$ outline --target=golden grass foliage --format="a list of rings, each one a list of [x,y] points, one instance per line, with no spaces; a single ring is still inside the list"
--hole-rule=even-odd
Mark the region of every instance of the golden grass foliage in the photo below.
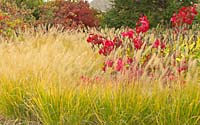
[[[53,30],[45,34],[40,31],[36,33],[26,32],[20,37],[6,43],[2,41],[0,45],[0,54],[1,58],[0,63],[0,76],[6,77],[10,79],[20,79],[28,77],[31,75],[42,79],[47,82],[53,80],[51,79],[55,77],[64,84],[73,82],[79,79],[81,75],[88,75],[95,74],[99,67],[102,62],[100,57],[91,50],[89,45],[85,42],[86,34],[82,33],[72,32],[56,32],[56,30]]]
[[[88,34],[74,31],[70,31],[60,32],[53,28],[48,32],[45,33],[41,28],[37,33],[32,30],[28,30],[20,36],[6,42],[1,38],[0,49],[0,113],[5,119],[2,123],[6,123],[8,119],[16,119],[12,124],[21,122],[25,124],[31,124],[30,121],[34,121],[38,124],[54,125],[57,124],[63,125],[68,124],[123,124],[167,124],[200,124],[200,94],[198,81],[199,77],[196,71],[198,68],[192,60],[191,66],[190,75],[187,76],[187,82],[185,86],[176,85],[168,87],[164,87],[160,84],[150,84],[144,76],[142,85],[136,81],[132,81],[132,84],[127,84],[125,80],[119,81],[111,81],[108,74],[105,75],[108,80],[98,82],[102,84],[85,85],[79,78],[83,75],[91,77],[102,75],[101,68],[104,58],[93,52],[89,44],[85,41]],[[155,57],[153,62],[160,63]],[[160,83],[159,80],[150,83]],[[109,30],[110,36],[114,35]]]

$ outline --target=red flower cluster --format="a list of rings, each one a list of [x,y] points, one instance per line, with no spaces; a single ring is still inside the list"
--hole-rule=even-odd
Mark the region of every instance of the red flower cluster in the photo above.
[[[149,22],[146,16],[141,16],[143,17],[140,17],[138,22],[136,24],[136,31],[138,34],[142,32],[143,33],[148,31],[149,29]]]
[[[124,37],[128,37],[130,39],[134,38],[134,31],[135,30],[131,29],[130,30],[126,32],[122,32],[121,35]]]
[[[137,49],[141,49],[141,48],[143,44],[142,39],[141,41],[141,37],[136,37],[138,38],[134,38],[133,43],[134,43],[134,47]]]
[[[174,13],[172,17],[171,16],[171,21],[173,26],[180,26],[184,24],[188,24],[188,25],[192,24],[193,21],[195,17],[198,13],[196,9],[196,6],[190,6],[186,7],[181,7],[183,8],[179,9],[179,13]]]
[[[87,42],[92,44],[93,46],[97,45],[99,48],[99,54],[106,56],[110,54],[115,48],[119,48],[122,44],[122,40],[118,37],[116,37],[112,40],[109,40],[105,38],[100,35],[94,34],[90,34],[88,38],[87,37]],[[141,32],[143,33],[147,31],[148,31],[149,27],[149,21],[148,21],[146,16],[141,16],[143,17],[140,17],[138,22],[137,23],[136,31],[138,34],[134,35],[135,33],[135,31],[132,29],[126,32],[122,32],[121,34],[123,37],[127,37],[132,40],[133,44],[134,42],[134,47],[137,49],[141,49],[141,48],[143,44],[142,40],[139,34]]]
[[[100,47],[99,54],[103,55],[102,54],[105,56],[109,55],[114,49],[115,44],[114,43],[114,42],[110,40],[106,40],[102,42],[104,43],[101,45],[103,45],[101,49]]]
[[[163,42],[162,42],[158,39],[157,38],[153,44],[154,49],[155,48],[159,48],[160,46],[161,49],[165,49],[166,48],[166,44]]]
[[[121,40],[117,37],[116,36],[113,40],[109,40],[104,38],[100,35],[94,34],[90,34],[88,38],[87,37],[87,42],[92,44],[93,45],[97,45],[99,48],[99,54],[106,56],[108,56],[114,49],[115,48],[119,48],[122,44],[122,40]]]
[[[140,36],[134,35],[134,31],[135,30],[131,29],[130,30],[126,32],[122,32],[121,34],[123,37],[127,37],[133,41],[135,49],[141,49],[141,48],[143,44],[143,43]]]
[[[92,44],[95,45],[99,45],[103,43],[104,39],[101,35],[94,34],[90,34],[88,38],[87,37],[87,42]]]
[[[122,32],[121,34],[123,37],[127,37],[133,41],[135,49],[141,49],[141,48],[143,44],[143,42],[140,36],[140,33],[144,33],[148,31],[149,29],[149,22],[146,16],[141,16],[136,24],[136,33],[137,33],[135,36],[135,31],[132,29],[131,29],[126,32]]]
[[[148,65],[149,61],[152,57],[152,53],[156,51],[150,51],[154,48],[158,49],[163,52],[161,54],[157,52],[159,58],[164,58],[161,56],[165,56],[165,54],[163,50],[166,49],[166,44],[167,42],[162,39],[157,38],[152,44],[149,44],[149,42],[145,42],[143,38],[145,34],[144,33],[148,31],[150,25],[148,20],[146,16],[141,16],[136,24],[136,28],[134,29],[128,29],[128,30],[121,33],[120,36],[115,36],[113,40],[110,40],[105,37],[103,37],[100,35],[90,34],[87,40],[87,42],[92,44],[93,46],[98,47],[100,56],[101,55],[107,56],[112,53],[110,52],[115,52],[117,48],[121,47],[122,49],[110,59],[109,60],[110,55],[103,64],[103,71],[105,72],[109,70],[107,69],[111,69],[112,73],[114,72],[118,72],[122,74],[124,74],[128,73],[128,77],[132,79],[133,78],[138,78],[144,74],[144,71],[147,71],[147,75],[152,78],[157,75],[155,70],[161,70],[160,68],[156,66],[152,66],[146,67]],[[184,8],[180,9],[179,14],[173,15],[175,16],[171,19],[174,24],[174,25],[178,25],[181,21],[182,22],[189,24],[194,20],[194,17],[197,13],[195,9],[195,7],[182,7]],[[145,50],[147,46],[151,47],[149,53],[146,53],[142,55],[139,59],[136,58],[134,49],[136,51],[140,49]],[[169,69],[169,73],[168,71],[164,77],[170,80],[175,80],[176,78],[176,72]],[[187,69],[187,65],[182,65],[176,69],[179,74],[182,72],[184,73]],[[129,38],[127,39],[120,39],[122,38]],[[124,40],[125,42],[121,41]]]
[[[131,38],[134,44],[134,47],[137,49],[141,49],[141,48],[143,44],[143,43],[140,36],[136,36],[134,35],[134,31],[135,30],[131,29],[130,30],[126,32],[122,32],[121,35],[124,37],[128,37],[130,40]]]

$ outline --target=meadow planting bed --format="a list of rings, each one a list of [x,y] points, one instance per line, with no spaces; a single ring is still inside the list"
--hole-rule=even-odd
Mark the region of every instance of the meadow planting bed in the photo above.
[[[172,24],[172,28],[164,28],[160,26],[150,29],[150,23],[145,15],[141,15],[134,29],[129,28],[111,29],[94,29],[90,28],[82,32],[82,30],[61,30],[55,27],[49,28],[48,31],[44,27],[30,28],[26,28],[9,38],[2,36],[0,42],[0,124],[43,124],[47,125],[86,124],[101,124],[114,125],[118,124],[173,125],[196,125],[200,124],[200,74],[199,70],[200,62],[200,34],[199,25],[191,25],[197,13],[194,7],[190,6],[181,8],[171,19]]]

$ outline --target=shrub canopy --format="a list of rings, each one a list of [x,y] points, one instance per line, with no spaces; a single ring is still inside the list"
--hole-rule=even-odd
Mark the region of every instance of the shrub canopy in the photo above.
[[[151,27],[154,27],[158,25],[156,24],[160,24],[169,25],[171,16],[173,15],[173,13],[183,6],[188,6],[190,5],[199,2],[196,0],[183,0],[185,1],[179,0],[113,0],[112,3],[112,9],[111,9],[106,13],[105,13],[102,25],[103,26],[107,25],[109,27],[114,27],[118,28],[122,26],[128,26],[132,28],[135,27],[136,22],[139,16],[142,14],[146,15],[149,19],[151,23]]]

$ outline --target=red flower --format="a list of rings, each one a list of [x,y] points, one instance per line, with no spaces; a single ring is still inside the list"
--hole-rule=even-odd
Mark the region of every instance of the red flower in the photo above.
[[[161,40],[156,39],[154,43],[153,42],[153,47],[156,48],[158,48],[159,47],[161,42],[159,41]]]
[[[170,20],[172,22],[177,22],[177,15],[175,14],[174,13]]]
[[[166,47],[166,45],[163,41],[161,44],[161,49],[165,49]]]
[[[121,71],[123,68],[124,64],[122,58],[119,58],[117,62],[116,69],[116,71]]]
[[[193,21],[195,17],[198,13],[196,9],[196,6],[190,6],[186,7],[181,7],[183,8],[179,9],[179,13],[178,14],[174,13],[173,16],[172,16],[170,21],[172,22],[172,26],[181,26],[183,24],[188,24],[188,25],[192,24]]]
[[[197,4],[192,5],[194,6],[190,6],[190,11],[195,14],[197,15],[198,13],[196,9],[197,8]]]
[[[193,21],[193,19],[185,18],[183,18],[183,22],[187,24],[191,25]]]
[[[133,41],[134,43],[134,47],[137,49],[141,49],[142,45],[143,45],[143,43],[140,37],[138,37],[139,38],[135,38]]]
[[[97,35],[96,33],[96,35],[92,34],[91,33],[87,39],[87,42],[93,44],[98,44],[98,45],[102,44],[104,39],[103,38],[101,35]]]
[[[133,38],[134,36],[134,30],[130,29],[129,31],[125,32],[123,32],[121,33],[123,37]]]
[[[103,54],[105,56],[109,55],[114,49],[114,42],[109,40],[105,40],[103,43],[103,47],[99,50],[99,54]]]
[[[138,34],[142,32],[143,33],[148,31],[149,29],[149,22],[146,16],[141,16],[143,17],[140,17],[138,22],[136,24],[136,31]]]

